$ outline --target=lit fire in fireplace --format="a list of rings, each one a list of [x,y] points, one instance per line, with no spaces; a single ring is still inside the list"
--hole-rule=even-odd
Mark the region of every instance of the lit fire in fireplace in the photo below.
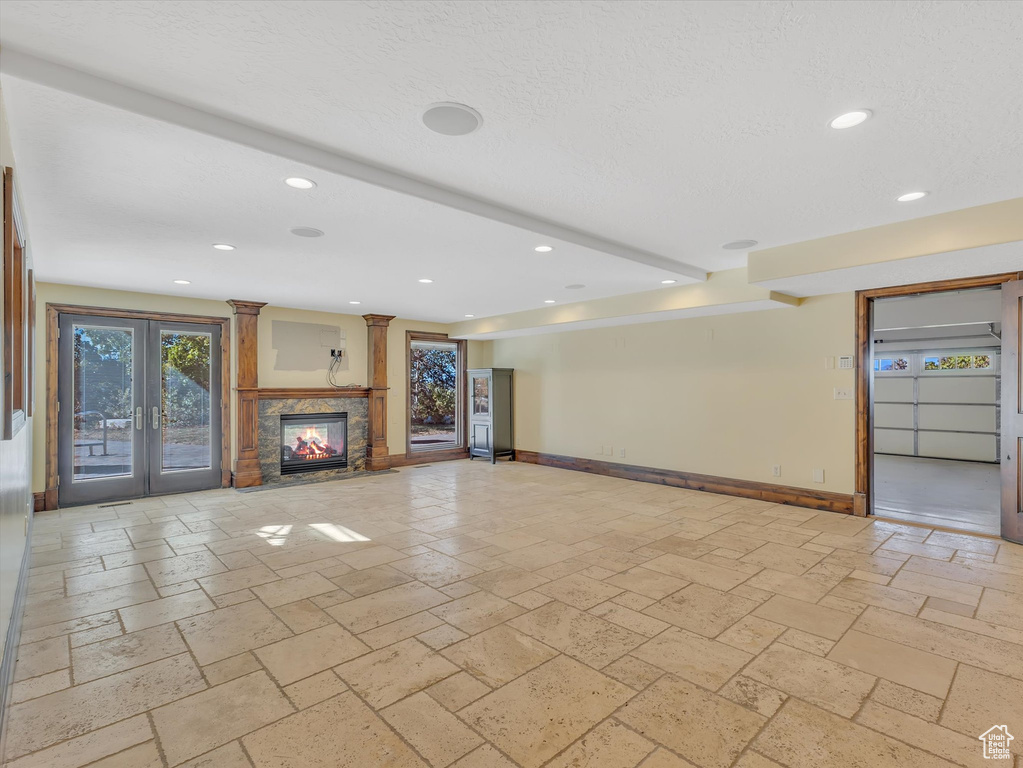
[[[316,459],[331,457],[338,455],[338,450],[329,445],[319,434],[314,427],[308,427],[304,434],[295,437],[295,446],[292,451],[293,458]]]

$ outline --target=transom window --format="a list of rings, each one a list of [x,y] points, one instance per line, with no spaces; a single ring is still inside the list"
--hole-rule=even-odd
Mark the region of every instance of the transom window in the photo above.
[[[915,352],[884,352],[876,349],[873,365],[874,373],[881,376],[919,376],[975,373],[979,375],[998,373],[998,350],[939,350]]]
[[[943,356],[924,356],[923,367],[924,371],[949,370],[962,370],[966,369],[985,370],[992,368],[992,358],[991,354],[955,355],[950,354]]]
[[[875,371],[908,371],[910,368],[910,362],[908,358],[902,357],[882,357],[875,358],[874,365]]]

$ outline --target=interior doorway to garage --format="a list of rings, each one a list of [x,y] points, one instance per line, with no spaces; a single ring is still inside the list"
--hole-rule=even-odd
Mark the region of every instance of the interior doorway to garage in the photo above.
[[[1000,532],[1001,498],[1000,460],[1000,425],[1002,326],[1001,285],[986,288],[875,299],[872,318],[873,360],[873,407],[874,515],[994,535]]]

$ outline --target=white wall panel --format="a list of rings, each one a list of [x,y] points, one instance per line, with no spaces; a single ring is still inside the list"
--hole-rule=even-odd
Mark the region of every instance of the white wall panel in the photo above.
[[[996,400],[996,391],[995,378],[991,376],[949,376],[945,377],[937,376],[932,377],[924,376],[920,378],[919,389],[919,398],[921,402],[989,403],[994,404]]]
[[[914,455],[914,445],[913,432],[904,430],[895,430],[875,428],[874,433],[874,446],[877,453],[889,454]]]
[[[913,402],[913,379],[909,377],[876,377],[874,390],[875,394],[875,401],[880,401]]]
[[[913,429],[913,406],[911,403],[903,404],[889,404],[879,403],[875,405],[875,426],[879,428],[890,427],[899,427]]]
[[[994,406],[948,405],[936,405],[920,404],[918,418],[918,426],[920,430],[934,429],[945,430],[956,430],[986,432],[993,432],[997,430],[996,417],[996,410]]]
[[[959,434],[932,432],[919,432],[919,455],[932,457],[979,461],[996,461],[995,437],[984,435]]]

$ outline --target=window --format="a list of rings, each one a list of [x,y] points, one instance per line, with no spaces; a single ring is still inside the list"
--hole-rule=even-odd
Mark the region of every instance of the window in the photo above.
[[[950,352],[946,354],[924,356],[923,371],[962,371],[966,370],[991,371],[995,364],[995,357],[992,353],[980,354],[963,354]]]
[[[447,335],[411,332],[407,332],[408,375],[408,422],[407,455],[430,451],[457,449],[464,447],[464,397],[465,383],[464,340],[448,340]]]
[[[902,357],[880,357],[875,359],[874,364],[874,370],[878,372],[906,372],[910,370],[910,363],[908,358]]]

